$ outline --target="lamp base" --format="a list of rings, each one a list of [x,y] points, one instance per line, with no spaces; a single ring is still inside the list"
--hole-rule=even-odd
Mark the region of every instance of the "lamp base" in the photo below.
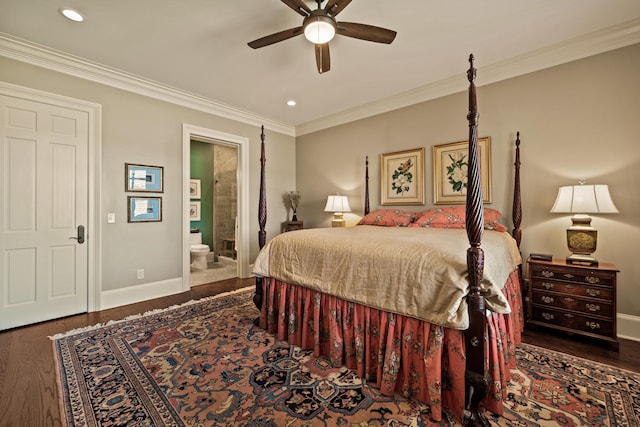
[[[598,261],[594,258],[588,255],[578,254],[572,254],[566,258],[566,263],[571,264],[589,266],[597,266],[599,265]]]
[[[572,216],[572,224],[567,230],[567,245],[572,254],[566,258],[567,264],[572,264],[590,266],[598,266],[598,261],[590,255],[596,251],[597,243],[597,230],[590,225],[591,219],[588,215],[581,214]]]
[[[332,227],[344,227],[346,226],[346,222],[343,218],[343,214],[341,213],[336,212],[335,214],[334,212],[334,217],[332,220]]]

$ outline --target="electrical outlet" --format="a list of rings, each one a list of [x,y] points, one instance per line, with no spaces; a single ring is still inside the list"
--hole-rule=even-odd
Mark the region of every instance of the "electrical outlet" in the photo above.
[[[138,269],[137,272],[137,279],[143,279],[144,277],[144,269]]]

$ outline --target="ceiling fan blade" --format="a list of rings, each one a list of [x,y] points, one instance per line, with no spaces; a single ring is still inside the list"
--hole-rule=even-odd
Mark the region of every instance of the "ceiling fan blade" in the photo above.
[[[335,17],[338,14],[351,3],[352,0],[329,0],[324,10],[328,13]]]
[[[311,9],[301,0],[280,0],[288,6],[293,10],[298,13],[302,16],[305,17],[311,14]]]
[[[316,60],[318,71],[321,74],[330,70],[330,58],[329,43],[323,44],[315,44],[315,52]]]
[[[396,32],[388,29],[364,24],[345,22],[338,22],[336,32],[341,35],[373,42],[389,44],[395,39]]]
[[[255,49],[267,46],[290,38],[294,37],[303,33],[303,27],[299,26],[263,37],[250,42],[248,44],[251,48]]]

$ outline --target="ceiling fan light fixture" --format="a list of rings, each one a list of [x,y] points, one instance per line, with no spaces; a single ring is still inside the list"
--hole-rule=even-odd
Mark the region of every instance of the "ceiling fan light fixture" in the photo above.
[[[318,15],[320,16],[312,16],[307,19],[304,24],[304,34],[306,39],[315,44],[324,44],[329,42],[335,36],[336,30],[335,21],[326,16]]]

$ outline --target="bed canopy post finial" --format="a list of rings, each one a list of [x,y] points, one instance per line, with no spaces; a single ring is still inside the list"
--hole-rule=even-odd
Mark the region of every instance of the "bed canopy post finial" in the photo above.
[[[266,194],[265,171],[265,165],[266,161],[265,154],[265,141],[264,124],[261,127],[261,140],[260,177],[259,199],[258,208],[258,221],[259,225],[258,238],[259,248],[262,249],[266,242],[266,233],[265,229],[267,217]],[[260,311],[262,307],[263,296],[262,277],[256,276],[256,287],[253,302]]]
[[[521,192],[520,183],[520,134],[518,130],[515,143],[516,149],[514,167],[515,165],[514,186],[514,194],[512,210],[512,215],[514,227],[512,234],[519,249],[521,243],[522,233],[520,228],[522,217]]]
[[[479,151],[477,140],[478,117],[475,81],[476,73],[473,62],[474,58],[472,54],[468,57],[470,65],[467,75],[469,83],[469,109],[467,117],[469,125],[468,167],[467,184],[466,209],[466,230],[470,245],[467,251],[467,263],[469,278],[468,311],[470,328],[465,331],[466,368],[465,379],[470,414],[470,418],[465,420],[465,425],[480,426],[489,426],[488,422],[480,409],[480,404],[489,392],[489,382],[486,375],[485,362],[485,335],[486,325],[485,302],[481,292],[481,285],[484,267],[484,253],[481,247],[484,220],[483,215],[483,200],[480,173]]]
[[[369,166],[368,155],[366,156],[365,165],[365,191],[364,210],[364,214],[365,216],[370,213],[369,192]]]

